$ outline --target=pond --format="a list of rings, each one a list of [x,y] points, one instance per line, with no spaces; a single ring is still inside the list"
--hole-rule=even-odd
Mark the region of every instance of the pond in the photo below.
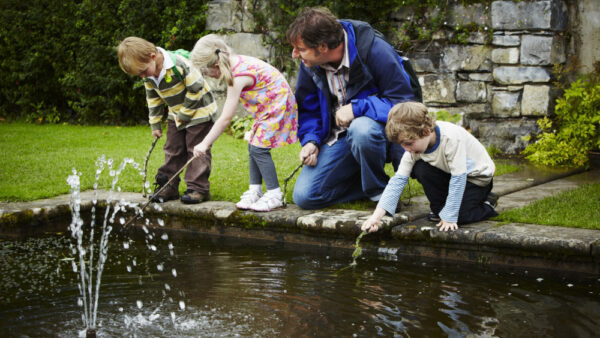
[[[157,336],[166,337],[247,336],[264,337],[287,336],[470,336],[595,336],[600,330],[600,276],[557,277],[540,272],[520,270],[507,271],[489,267],[437,263],[415,259],[360,258],[356,267],[339,272],[351,262],[351,252],[344,250],[292,247],[269,243],[202,237],[183,232],[164,232],[160,229],[150,235],[143,233],[111,234],[107,261],[102,279],[98,309],[98,336]],[[69,247],[70,235],[54,235],[42,238],[0,241],[0,326],[3,336],[48,336],[71,337],[83,334],[82,306],[78,305],[78,278],[72,267],[73,253]]]

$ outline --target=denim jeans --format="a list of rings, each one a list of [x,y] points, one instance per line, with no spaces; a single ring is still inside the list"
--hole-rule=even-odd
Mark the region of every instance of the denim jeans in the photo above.
[[[367,117],[359,117],[352,121],[346,135],[339,138],[337,142],[330,146],[326,144],[320,145],[316,166],[304,166],[295,184],[293,195],[294,202],[303,209],[316,209],[339,203],[366,198],[377,201],[380,197],[389,179],[384,170],[386,157],[399,161],[399,155],[391,156],[388,152],[390,145],[385,136],[385,125]],[[393,147],[397,151],[403,151],[401,147]]]

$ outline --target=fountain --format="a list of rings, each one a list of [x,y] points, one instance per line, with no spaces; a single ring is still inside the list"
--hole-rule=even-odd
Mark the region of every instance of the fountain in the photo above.
[[[71,248],[73,254],[77,259],[72,260],[73,271],[79,275],[79,285],[80,296],[78,303],[83,309],[82,318],[85,329],[85,337],[96,337],[97,324],[98,302],[104,266],[108,257],[108,249],[109,237],[118,214],[126,212],[128,208],[134,209],[134,216],[126,223],[123,217],[118,218],[121,226],[127,226],[136,216],[143,216],[143,210],[149,204],[147,203],[141,208],[124,200],[114,201],[114,191],[121,191],[117,185],[120,173],[129,165],[140,172],[140,166],[130,158],[125,158],[117,169],[113,169],[113,159],[106,159],[103,154],[96,162],[95,182],[93,186],[94,197],[92,201],[91,220],[87,229],[81,215],[80,174],[73,168],[73,173],[67,179],[70,189],[71,196],[70,205],[72,219],[69,229],[74,242]],[[111,178],[113,178],[106,203],[106,208],[102,222],[99,229],[96,228],[96,210],[98,198],[98,182],[106,167]],[[143,230],[148,234],[146,242],[150,250],[157,250],[156,246],[149,243],[154,237],[145,225]],[[169,250],[173,256],[173,246],[169,242]],[[185,302],[179,301],[180,307],[185,309]],[[101,231],[99,240],[95,238],[97,232]],[[176,270],[172,269],[172,275],[176,277]],[[141,302],[137,301],[138,307],[141,307]],[[144,184],[144,189],[148,189],[148,185]],[[174,322],[174,312],[171,316]],[[163,269],[161,264],[158,269]],[[146,219],[147,225],[150,220]],[[130,265],[127,270],[131,270]],[[127,242],[124,246],[128,246]]]

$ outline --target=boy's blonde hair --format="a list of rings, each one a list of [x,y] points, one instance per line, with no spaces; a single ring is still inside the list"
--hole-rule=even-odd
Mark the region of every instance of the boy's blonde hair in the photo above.
[[[190,60],[193,66],[200,70],[203,68],[209,68],[217,65],[220,70],[221,76],[220,78],[229,86],[233,86],[233,75],[231,70],[230,57],[233,53],[233,50],[220,38],[215,34],[210,34],[203,37],[197,41],[190,55]]]
[[[117,51],[120,67],[128,74],[137,75],[152,59],[150,55],[158,53],[158,50],[154,44],[144,39],[137,37],[127,37],[118,46]]]
[[[416,140],[424,137],[435,128],[435,118],[429,113],[427,108],[424,104],[417,102],[402,102],[393,106],[388,115],[388,119],[385,130],[387,136],[390,141],[399,143],[408,140]]]

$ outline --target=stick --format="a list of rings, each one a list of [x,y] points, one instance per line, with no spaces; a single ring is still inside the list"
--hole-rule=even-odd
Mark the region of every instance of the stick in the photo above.
[[[165,185],[154,194],[155,195],[159,195],[174,179],[180,175],[180,173],[197,157],[192,157],[182,168],[177,171]],[[123,228],[127,227],[137,216],[138,215],[133,215],[123,226]],[[152,201],[152,199],[149,199],[141,208],[140,212],[144,210]]]
[[[143,173],[143,183],[142,187],[143,197],[146,197],[146,190],[145,186],[147,175],[147,164],[150,156],[159,138],[160,137],[156,137],[152,143],[150,148],[145,158]]]
[[[294,170],[285,180],[284,178],[283,194],[284,198],[283,203],[284,208],[287,204],[286,199],[285,199],[287,188],[287,183],[303,165],[305,163],[301,162]]]

